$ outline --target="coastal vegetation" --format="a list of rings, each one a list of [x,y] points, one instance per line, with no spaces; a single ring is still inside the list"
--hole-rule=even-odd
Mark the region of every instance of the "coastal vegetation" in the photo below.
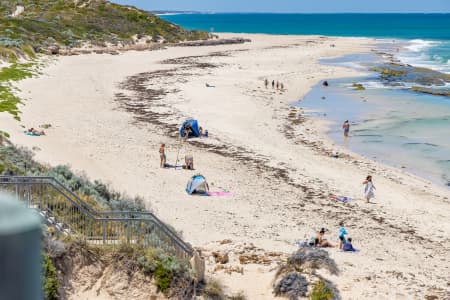
[[[52,261],[47,253],[42,253],[42,269],[43,275],[42,273],[43,283],[43,294],[45,300],[58,300],[58,288],[60,287],[60,283],[59,283],[56,269]]]
[[[44,243],[45,253],[43,254],[44,286],[45,300],[58,299],[71,288],[69,282],[78,276],[78,272],[82,272],[83,268],[88,267],[90,276],[86,278],[86,273],[82,273],[84,282],[89,282],[93,283],[99,281],[104,282],[112,278],[117,281],[119,277],[129,284],[132,280],[138,286],[139,292],[145,294],[161,292],[167,297],[177,299],[186,299],[191,297],[195,288],[195,282],[187,261],[182,261],[174,257],[167,255],[155,248],[145,248],[141,246],[121,244],[116,247],[100,247],[72,236],[68,236],[56,238],[51,236],[47,236]],[[108,291],[114,294],[114,290]]]
[[[70,48],[82,47],[85,43],[99,46],[132,44],[136,39],[145,38],[147,43],[158,42],[176,42],[190,40],[208,39],[211,35],[202,31],[189,31],[163,20],[152,14],[134,7],[116,4],[103,0],[12,0],[0,2],[0,57],[8,61],[14,61],[20,57],[33,58],[36,53],[53,53],[61,47]]]
[[[339,275],[339,270],[334,260],[330,258],[328,252],[322,249],[310,248],[301,248],[290,256],[285,263],[278,268],[275,279],[274,288],[274,295],[281,296],[291,299],[298,299],[302,297],[308,297],[314,300],[325,300],[338,298],[338,291],[330,282],[326,280],[320,275],[316,271],[320,269],[326,269],[330,274]],[[313,287],[310,291],[311,282]]]
[[[193,289],[193,274],[187,261],[181,260],[167,253],[162,249],[137,245],[121,244],[116,247],[92,245],[75,236],[57,235],[49,226],[45,231],[45,251],[42,257],[43,292],[47,300],[59,299],[60,287],[63,287],[72,274],[73,268],[68,271],[66,266],[69,260],[73,259],[73,255],[89,256],[93,260],[101,262],[102,268],[113,264],[115,272],[121,272],[130,276],[136,272],[140,272],[144,276],[149,277],[160,292],[174,296],[184,293],[190,293]],[[98,210],[113,210],[144,211],[143,200],[139,197],[133,198],[112,189],[107,185],[98,181],[91,182],[85,175],[77,175],[66,166],[49,167],[36,162],[33,158],[33,153],[23,148],[18,148],[5,139],[0,145],[0,174],[51,176],[58,179],[92,207]]]
[[[323,280],[318,280],[314,285],[310,295],[310,300],[330,300],[334,299],[334,296],[331,290]]]
[[[5,67],[0,70],[0,113],[5,112],[13,115],[16,120],[20,120],[19,111],[18,105],[21,103],[21,99],[14,94],[14,89],[11,82],[16,82],[33,76],[36,72],[35,69],[36,65],[32,62],[26,63],[20,63],[14,62],[9,66]]]
[[[96,180],[92,182],[83,174],[79,175],[74,173],[68,166],[58,166],[52,167],[41,164],[37,162],[33,159],[33,153],[27,149],[17,147],[9,143],[4,143],[0,145],[0,173],[10,173],[18,175],[49,176],[56,178],[94,208],[100,211],[107,210],[144,211],[143,199],[139,196],[131,197],[123,193],[113,190],[106,184]]]

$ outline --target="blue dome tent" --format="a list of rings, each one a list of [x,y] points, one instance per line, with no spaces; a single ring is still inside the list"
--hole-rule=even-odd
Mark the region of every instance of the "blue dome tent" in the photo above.
[[[186,191],[189,195],[196,194],[205,194],[209,191],[209,187],[205,177],[199,174],[200,175],[194,175],[188,182],[186,187]]]
[[[198,124],[197,120],[193,119],[189,119],[184,122],[183,123],[180,128],[180,133],[181,137],[185,138],[185,129],[188,128],[189,130],[188,138],[189,137],[199,137],[200,135]]]

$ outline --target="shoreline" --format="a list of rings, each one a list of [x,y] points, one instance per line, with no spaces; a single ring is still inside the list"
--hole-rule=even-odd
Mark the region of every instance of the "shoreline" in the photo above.
[[[38,160],[53,164],[70,163],[75,170],[84,170],[91,179],[100,178],[111,183],[117,189],[144,196],[148,206],[166,221],[184,232],[186,240],[201,248],[215,249],[214,241],[232,239],[231,249],[241,243],[252,243],[269,251],[291,252],[295,249],[292,242],[305,238],[321,227],[336,228],[339,219],[348,219],[348,226],[359,245],[365,249],[356,259],[357,265],[348,265],[352,259],[330,249],[330,253],[342,268],[343,275],[333,279],[346,297],[379,297],[379,290],[388,291],[395,285],[400,295],[423,295],[427,289],[407,290],[410,285],[416,286],[420,283],[431,289],[433,279],[443,288],[444,279],[438,275],[431,280],[422,270],[434,271],[440,253],[445,255],[449,242],[445,237],[450,232],[447,213],[449,192],[399,170],[354,155],[348,160],[335,160],[319,153],[336,147],[320,133],[320,124],[291,111],[289,103],[305,94],[320,80],[357,74],[359,72],[318,65],[318,57],[338,57],[344,53],[357,53],[369,47],[371,40],[289,36],[240,35],[255,40],[249,44],[206,47],[172,48],[155,52],[130,52],[115,56],[93,55],[61,58],[44,70],[44,76],[20,82],[21,96],[28,99],[23,109],[23,122],[10,123],[1,115],[15,144],[40,148],[35,151]],[[210,138],[194,140],[181,148],[182,153],[193,152],[197,170],[192,172],[158,169],[158,143],[166,142],[170,164],[180,150],[180,142],[175,138],[180,119],[195,116],[211,134]],[[230,290],[243,288],[250,298],[271,299],[271,267],[245,267],[245,275],[222,273],[214,270],[215,264],[208,260],[208,271],[220,277]],[[233,192],[232,198],[198,198],[186,196],[183,188],[189,177],[199,172],[206,176],[213,190],[227,189]],[[333,193],[359,199],[362,188],[360,183],[367,172],[374,172],[379,195],[376,206],[355,201],[347,205],[329,199],[329,194]],[[45,137],[32,139],[21,134],[20,123],[29,126],[48,123],[53,124]],[[263,88],[264,77],[283,81],[288,90],[283,92]],[[245,286],[236,282],[262,275],[260,286]],[[368,282],[364,277],[382,273],[387,279],[373,278],[374,288],[366,289]],[[410,262],[410,257],[427,255],[438,254],[431,258]],[[389,275],[394,264],[394,270],[406,274],[404,279]],[[383,246],[394,242],[397,248],[385,253]],[[443,274],[448,267],[444,264],[437,269]],[[416,278],[406,276],[408,272],[418,273]],[[205,82],[216,87],[205,89]],[[372,235],[378,235],[379,241],[371,240]]]

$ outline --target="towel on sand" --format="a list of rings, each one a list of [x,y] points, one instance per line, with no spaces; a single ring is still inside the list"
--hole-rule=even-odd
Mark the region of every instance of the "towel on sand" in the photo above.
[[[347,203],[347,202],[351,202],[353,199],[349,197],[343,196],[334,195],[330,195],[331,198],[337,200]]]
[[[27,131],[24,132],[24,133],[29,136],[41,136],[41,134],[31,132]]]

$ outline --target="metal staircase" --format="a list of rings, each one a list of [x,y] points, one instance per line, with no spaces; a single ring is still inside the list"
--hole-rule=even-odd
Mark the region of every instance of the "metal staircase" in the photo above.
[[[169,227],[156,217],[153,213],[147,212],[117,211],[103,212],[97,211],[91,206],[53,177],[13,176],[0,176],[0,189],[12,193],[19,200],[24,202],[27,207],[37,209],[47,223],[63,234],[77,235],[91,243],[114,246],[122,243],[135,244],[140,244],[146,247],[155,247],[183,259],[188,259],[193,256],[194,250],[189,244],[185,242]]]

